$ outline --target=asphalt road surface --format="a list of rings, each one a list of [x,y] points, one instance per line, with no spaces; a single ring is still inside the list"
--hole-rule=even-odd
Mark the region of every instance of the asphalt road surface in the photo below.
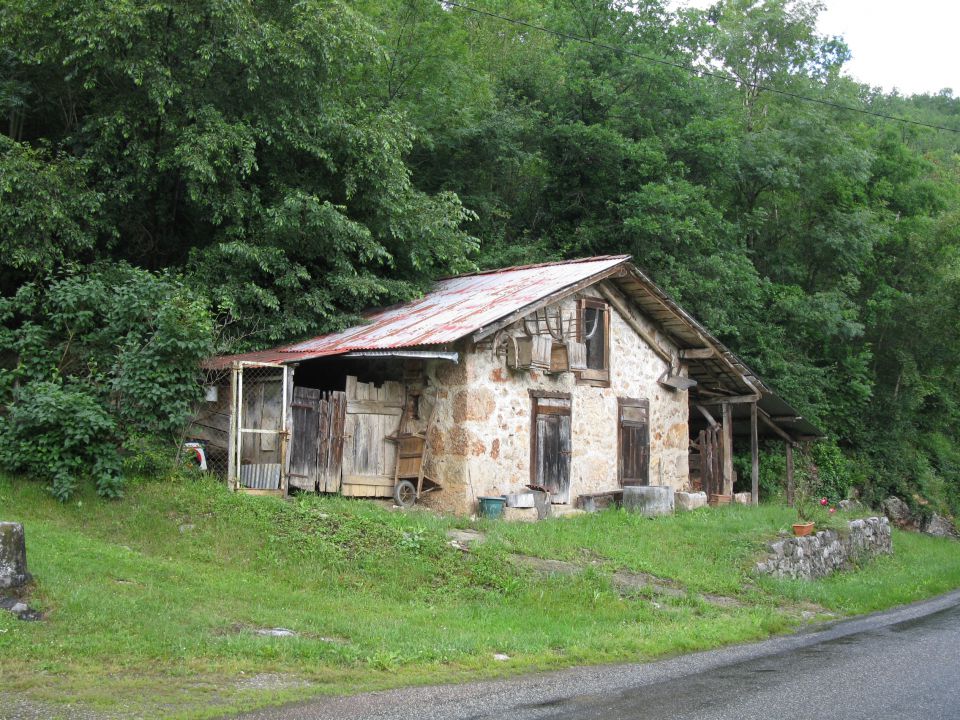
[[[247,720],[541,720],[586,720],[599,717],[605,720],[811,720],[818,717],[840,720],[960,720],[960,590],[929,601],[772,640],[684,656],[655,663],[582,668],[499,681],[405,689],[315,701],[246,715]]]

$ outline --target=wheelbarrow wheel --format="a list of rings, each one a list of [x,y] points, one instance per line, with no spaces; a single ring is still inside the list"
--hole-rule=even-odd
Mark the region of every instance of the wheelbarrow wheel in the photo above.
[[[413,483],[407,480],[401,480],[396,485],[394,491],[394,499],[397,505],[406,508],[410,508],[415,504],[417,497],[416,487]]]

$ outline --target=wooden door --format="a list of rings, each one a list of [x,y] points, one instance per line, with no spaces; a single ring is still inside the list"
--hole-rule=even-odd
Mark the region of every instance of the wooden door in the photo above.
[[[293,425],[290,450],[289,485],[304,490],[317,491],[317,452],[319,444],[320,406],[323,393],[317,389],[295,386],[293,391],[292,406]]]
[[[403,389],[401,383],[389,381],[378,387],[371,383],[358,382],[354,376],[347,377],[345,427],[343,452],[341,493],[347,496],[370,497],[391,497],[393,493],[396,452],[396,444],[387,438],[398,432],[403,409]]]
[[[621,486],[634,485],[649,485],[649,402],[644,399],[619,398],[618,403],[618,416],[619,420],[618,435],[619,458],[618,465]]]
[[[291,486],[306,490],[324,492],[338,492],[340,487],[346,400],[344,392],[324,392],[312,388],[294,387],[292,404],[293,432],[291,440],[289,482]]]
[[[568,503],[570,498],[570,475],[572,448],[571,435],[571,406],[569,397],[533,397],[532,482],[548,490],[554,503]]]

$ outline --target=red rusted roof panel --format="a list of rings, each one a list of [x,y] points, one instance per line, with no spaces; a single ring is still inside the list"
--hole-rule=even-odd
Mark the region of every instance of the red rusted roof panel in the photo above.
[[[370,312],[365,316],[368,322],[342,331],[270,350],[238,356],[213,358],[204,365],[209,368],[226,367],[234,360],[265,362],[288,362],[361,350],[383,350],[426,345],[438,345],[453,342],[473,333],[547,296],[600,274],[628,261],[628,255],[598,257],[572,261],[510,268],[459,276],[438,281],[431,292],[420,299]]]

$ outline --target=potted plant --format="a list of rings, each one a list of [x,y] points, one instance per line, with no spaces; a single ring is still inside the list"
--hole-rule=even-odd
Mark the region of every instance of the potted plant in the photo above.
[[[808,504],[801,503],[798,498],[795,502],[798,518],[798,522],[792,525],[793,532],[795,536],[805,536],[810,535],[813,531],[815,524],[811,517],[811,506]]]

